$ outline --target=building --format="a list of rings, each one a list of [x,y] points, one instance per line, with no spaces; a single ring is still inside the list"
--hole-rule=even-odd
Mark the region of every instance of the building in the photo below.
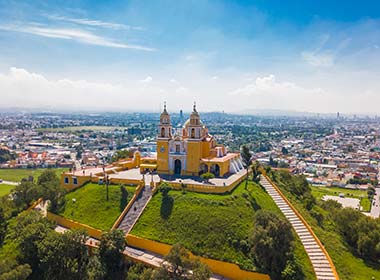
[[[173,129],[170,117],[165,105],[160,117],[160,122],[158,126],[157,145],[157,172],[160,174],[167,174],[181,176],[198,176],[207,172],[213,173],[217,177],[226,175],[236,173],[244,167],[239,153],[228,153],[225,146],[217,144],[213,136],[210,135],[206,127],[202,122],[194,104],[193,110],[189,118],[184,124],[182,128],[177,129]]]

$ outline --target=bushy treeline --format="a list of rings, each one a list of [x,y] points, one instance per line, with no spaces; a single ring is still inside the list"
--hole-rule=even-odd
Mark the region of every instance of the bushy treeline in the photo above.
[[[331,217],[337,226],[337,229],[352,249],[356,255],[360,257],[364,260],[371,263],[380,263],[380,218],[374,219],[364,215],[355,209],[347,208],[342,208],[340,204],[336,203],[322,203],[322,207],[329,211]]]

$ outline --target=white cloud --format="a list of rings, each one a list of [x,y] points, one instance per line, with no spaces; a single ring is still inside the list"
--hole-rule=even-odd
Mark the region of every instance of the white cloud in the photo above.
[[[84,18],[72,18],[63,16],[55,15],[46,15],[49,19],[61,21],[69,22],[82,25],[107,28],[118,30],[144,30],[144,28],[137,26],[132,26],[123,24],[108,22],[103,21]]]
[[[118,43],[104,37],[99,36],[91,32],[86,30],[76,29],[54,28],[47,27],[41,26],[27,25],[23,26],[13,25],[0,25],[0,30],[12,31],[25,33],[51,38],[55,38],[71,40],[87,44],[116,48],[131,49],[146,51],[154,51],[155,49],[143,46],[137,45]]]
[[[151,76],[147,76],[147,77],[141,80],[139,80],[139,82],[144,83],[150,83],[154,80],[153,79]]]
[[[273,74],[267,76],[261,77],[257,77],[255,81],[249,84],[230,93],[232,95],[247,95],[245,96],[260,95],[270,93],[280,94],[285,95],[283,94],[304,93],[315,93],[317,94],[323,91],[320,89],[313,89],[311,90],[303,88],[291,82],[278,82]]]

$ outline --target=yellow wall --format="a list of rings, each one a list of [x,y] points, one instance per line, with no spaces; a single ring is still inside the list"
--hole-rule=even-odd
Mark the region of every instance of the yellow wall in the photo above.
[[[200,261],[207,264],[212,271],[217,274],[221,275],[230,279],[243,280],[247,279],[256,280],[270,280],[270,277],[267,275],[255,272],[251,272],[242,270],[238,265],[221,261],[199,257]],[[171,245],[161,243],[131,235],[127,235],[127,243],[131,246],[135,247],[156,253],[162,255],[167,255],[171,249]],[[191,254],[194,259],[195,256]]]
[[[210,153],[211,143],[207,141],[203,141],[202,144],[202,158],[206,158],[209,157]]]
[[[99,239],[100,239],[101,236],[103,232],[100,230],[94,228],[87,225],[83,224],[70,220],[58,215],[54,214],[50,212],[47,212],[47,219],[51,220],[64,227],[70,229],[74,228],[77,229],[84,229],[87,231],[88,235],[94,238]]]
[[[89,176],[74,176],[73,174],[69,174],[63,173],[61,176],[61,185],[68,191],[70,191],[82,186],[88,182],[91,181],[91,177]],[[73,177],[76,177],[77,179],[78,184],[74,185],[73,180],[74,182]],[[67,184],[64,183],[65,178],[66,176],[69,180],[69,183]]]
[[[168,173],[169,171],[169,145],[168,141],[164,141],[158,140],[157,143],[157,171],[160,173]],[[161,147],[164,147],[165,151],[163,152],[161,152]]]
[[[201,152],[202,152],[201,148],[202,143],[200,142],[192,141],[188,141],[187,151],[186,168],[185,175],[198,175],[199,173],[200,160],[202,155]]]
[[[185,184],[186,186],[186,190],[191,191],[203,193],[225,193],[231,191],[246,178],[246,174],[245,174],[229,185],[223,186],[219,186],[203,184]],[[168,182],[172,188],[180,190],[182,190],[182,183],[180,183]]]

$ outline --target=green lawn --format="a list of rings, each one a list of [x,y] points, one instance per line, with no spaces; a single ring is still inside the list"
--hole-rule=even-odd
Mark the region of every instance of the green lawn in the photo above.
[[[316,220],[311,216],[310,212],[306,210],[301,202],[295,198],[295,196],[286,191],[286,189],[280,184],[278,184],[282,191],[288,198],[307,221],[314,231],[317,236],[324,245],[333,261],[341,280],[376,279],[380,279],[380,272],[379,267],[372,267],[367,265],[362,259],[355,257],[341,235],[337,232],[335,224],[330,221],[323,222],[323,227],[319,226]],[[327,216],[329,214],[319,207],[314,206]]]
[[[368,198],[367,191],[361,190],[355,190],[342,188],[334,187],[322,187],[312,186],[311,189],[312,189],[312,193],[315,198],[320,199],[325,195],[339,196],[340,193],[344,193],[345,197],[357,198],[361,200],[360,203],[362,207],[362,211],[369,212],[371,208],[371,202]]]
[[[171,190],[168,195],[172,198],[164,203],[162,193],[157,193],[152,199],[131,232],[131,234],[169,244],[181,243],[194,254],[239,264],[242,268],[254,270],[255,268],[251,260],[244,252],[244,244],[249,241],[249,237],[253,231],[253,220],[255,212],[259,209],[271,210],[277,213],[281,213],[269,195],[257,184],[250,182],[246,191],[244,181],[230,194],[223,195],[186,192]],[[296,241],[296,258],[302,267],[307,279],[315,279],[311,265],[299,240]]]
[[[35,169],[0,169],[0,179],[7,181],[19,182],[20,180],[24,178],[28,178],[29,175],[34,176],[34,179],[37,179],[38,177],[47,168],[39,168]],[[52,170],[54,170],[59,178],[60,178],[62,172],[67,171],[69,170],[66,168],[55,168]]]
[[[90,183],[71,192],[66,195],[66,202],[65,209],[59,214],[65,217],[93,227],[102,230],[109,230],[119,216],[134,194],[135,188],[136,187],[126,186],[127,194],[123,194],[119,185],[109,185],[109,201],[106,201],[106,189],[105,185],[101,185]],[[73,199],[77,200],[74,203]]]
[[[10,193],[11,189],[13,189],[15,186],[12,185],[0,184],[0,197],[1,197]]]

